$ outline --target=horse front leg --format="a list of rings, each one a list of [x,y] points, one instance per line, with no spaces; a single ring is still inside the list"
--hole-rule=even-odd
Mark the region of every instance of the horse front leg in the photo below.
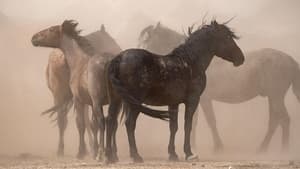
[[[196,130],[198,122],[199,111],[199,107],[198,107],[195,112],[193,118],[192,126],[191,137],[191,147],[193,151],[197,151],[197,136],[196,132],[197,132]]]
[[[199,103],[201,93],[203,92],[205,85],[205,79],[201,78],[193,80],[190,86],[190,89],[189,94],[185,103],[184,129],[185,133],[184,138],[184,151],[186,156],[185,159],[189,161],[191,161],[198,160],[198,156],[193,154],[191,150],[191,146],[190,142],[192,126],[193,118],[195,112]]]
[[[77,156],[78,159],[83,159],[87,153],[84,137],[85,132],[85,128],[84,115],[84,104],[81,103],[77,101],[75,101],[75,105],[76,117],[76,123],[79,134],[79,148]]]
[[[170,120],[169,124],[170,134],[168,149],[169,156],[169,160],[172,161],[179,161],[178,156],[175,149],[175,139],[176,133],[178,129],[178,105],[172,105],[174,106],[169,106]]]

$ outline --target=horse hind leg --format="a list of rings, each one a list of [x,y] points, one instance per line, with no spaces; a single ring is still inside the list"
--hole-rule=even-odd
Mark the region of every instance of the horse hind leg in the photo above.
[[[66,114],[67,114],[66,112],[62,110],[63,111],[58,111],[57,114],[57,122],[59,130],[59,141],[57,153],[57,156],[64,156],[64,135],[67,124],[67,119]]]
[[[169,106],[170,118],[169,127],[170,131],[170,135],[168,148],[169,158],[170,161],[179,161],[178,156],[175,150],[175,139],[176,133],[178,129],[178,105],[174,105],[176,106]]]
[[[116,134],[118,126],[118,123],[114,123],[113,132],[114,130],[113,134],[112,147],[112,151],[113,155],[112,155],[115,162],[119,161],[119,159],[117,153],[117,147]],[[121,104],[118,109],[118,112],[120,112],[121,108]]]
[[[139,113],[137,110],[135,110],[130,106],[129,105],[130,109],[125,122],[127,133],[129,143],[130,151],[130,156],[133,160],[135,162],[139,163],[143,162],[143,160],[141,156],[139,154],[137,149],[135,135],[136,123]]]
[[[105,163],[112,163],[116,162],[117,159],[115,159],[116,155],[114,155],[113,145],[113,141],[118,120],[119,109],[121,104],[121,102],[118,98],[118,100],[112,100],[109,106],[108,115],[106,119],[106,145],[105,154],[106,160],[105,158]]]
[[[92,154],[94,159],[98,158],[97,157],[98,150],[99,146],[98,141],[98,134],[99,126],[95,116],[93,112],[92,119],[91,124],[90,124],[93,135],[93,147]]]
[[[76,119],[76,123],[79,134],[79,148],[77,156],[78,159],[83,159],[87,153],[84,137],[85,131],[84,112],[84,105],[78,102],[75,102]]]
[[[206,100],[202,99],[200,102],[200,104],[203,110],[204,114],[205,117],[209,127],[211,130],[213,138],[214,144],[214,152],[219,152],[223,150],[224,148],[223,144],[218,131],[216,121],[215,113],[213,109],[212,101],[210,100]]]
[[[90,121],[89,114],[89,106],[87,105],[85,105],[84,110],[84,121],[88,136],[89,145],[89,149],[90,149],[92,155],[96,154],[94,152],[94,138],[93,136],[94,134],[92,126],[92,122]]]
[[[104,159],[104,142],[105,124],[105,119],[103,111],[103,107],[99,104],[94,104],[93,107],[93,125],[95,129],[94,130],[94,152],[95,150],[94,158],[95,156],[97,160],[98,158],[98,161],[103,161]],[[97,138],[97,134],[98,128],[100,132],[99,137],[99,146],[98,143]]]
[[[290,128],[290,118],[285,105],[283,101],[282,103],[280,117],[280,126],[282,129],[282,150],[283,152],[288,151],[289,147]]]
[[[290,119],[285,106],[284,103],[284,96],[278,97],[269,97],[269,124],[267,133],[263,141],[260,146],[259,151],[260,152],[264,152],[266,151],[268,146],[275,131],[279,125],[282,127],[282,143],[283,147],[282,148],[284,149],[288,147],[289,137],[289,133]]]

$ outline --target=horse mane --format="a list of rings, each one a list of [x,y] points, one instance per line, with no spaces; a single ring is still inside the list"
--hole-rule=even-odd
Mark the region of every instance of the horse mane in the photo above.
[[[229,22],[225,23],[223,23],[219,24],[215,19],[213,20],[212,20],[210,24],[202,23],[202,25],[200,25],[194,32],[193,29],[194,25],[190,26],[189,28],[188,26],[188,36],[187,40],[193,36],[196,36],[194,35],[198,33],[196,32],[205,31],[209,31],[215,29],[219,27],[222,27],[226,32],[227,30],[227,34],[231,36],[234,39],[239,39],[240,37],[236,35],[236,33],[230,28],[226,25]]]
[[[85,53],[90,56],[93,56],[95,54],[95,50],[91,43],[88,40],[88,39],[80,35],[81,31],[82,30],[77,30],[77,27],[78,23],[76,21],[72,20],[65,20],[62,25],[62,31],[68,36],[72,38],[76,41],[78,45],[83,51]]]
[[[212,20],[210,24],[204,24],[200,26],[194,31],[192,32],[193,25],[192,27],[189,27],[189,34],[184,44],[182,44],[175,48],[169,55],[171,55],[180,58],[180,60],[183,60],[187,62],[188,63],[192,62],[191,56],[195,54],[191,52],[194,50],[190,50],[192,46],[191,45],[190,46],[191,42],[199,41],[199,38],[204,36],[204,34],[214,34],[214,32],[219,30],[222,29],[222,31],[226,31],[228,35],[232,37],[234,39],[238,39],[239,37],[225,24],[219,24],[216,20]]]
[[[89,41],[93,46],[95,48],[95,52],[100,53],[106,52],[113,53],[117,54],[118,53],[121,51],[121,47],[118,45],[116,41],[106,30],[102,29],[95,32],[89,34],[84,37],[89,40]]]

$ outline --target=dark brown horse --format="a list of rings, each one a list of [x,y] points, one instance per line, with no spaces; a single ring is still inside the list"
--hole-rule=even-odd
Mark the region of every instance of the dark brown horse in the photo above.
[[[57,48],[62,50],[66,59],[66,63],[70,71],[70,79],[69,84],[73,97],[75,108],[79,115],[81,115],[80,119],[83,119],[85,105],[91,105],[92,107],[94,120],[94,125],[97,129],[100,125],[100,139],[99,158],[102,159],[104,150],[104,137],[105,121],[102,106],[108,103],[104,75],[104,65],[115,55],[106,53],[98,54],[94,49],[94,48],[86,38],[79,35],[79,31],[76,30],[77,23],[73,21],[67,20],[61,25],[53,26],[36,34],[32,38],[32,42],[34,46]],[[84,155],[85,151],[84,136],[85,128],[83,124],[79,124],[78,128],[80,135],[80,146],[79,155]],[[104,40],[102,45],[107,45],[106,41]],[[95,149],[98,149],[98,144],[95,144]],[[116,148],[115,143],[112,147]]]
[[[130,49],[122,52],[109,63],[107,74],[108,78],[108,92],[110,97],[109,113],[107,119],[107,127],[106,154],[108,162],[112,162],[113,158],[111,144],[115,123],[117,123],[117,116],[118,112],[116,107],[121,99],[128,105],[127,110],[126,125],[130,149],[130,155],[136,163],[144,161],[139,154],[136,146],[135,137],[136,120],[142,108],[146,109],[143,103],[150,105],[161,106],[167,105],[171,108],[170,115],[170,125],[171,135],[175,136],[177,129],[177,105],[184,102],[186,108],[185,113],[185,121],[184,128],[185,132],[184,141],[184,151],[186,155],[186,160],[191,160],[198,157],[193,155],[190,145],[190,137],[193,115],[197,107],[200,97],[206,86],[206,77],[205,72],[211,61],[215,55],[233,63],[236,67],[240,65],[244,62],[244,55],[233,39],[237,38],[232,31],[224,24],[220,24],[213,20],[211,24],[205,25],[201,28],[190,34],[187,40],[181,45],[165,56],[155,54],[142,49]],[[175,146],[173,141],[169,147],[170,156],[177,156],[175,152]],[[152,110],[153,115],[163,115],[162,111],[156,111]]]
[[[218,132],[214,109],[213,108],[213,100],[220,101],[225,103],[238,104],[260,96],[268,98],[269,110],[269,123],[267,132],[264,139],[259,148],[260,152],[265,152],[278,125],[282,128],[282,150],[287,150],[289,143],[289,133],[290,119],[284,102],[284,98],[289,88],[292,86],[293,91],[297,98],[300,99],[300,73],[298,63],[289,55],[281,51],[269,48],[265,48],[246,53],[246,60],[243,66],[236,68],[232,67],[222,60],[214,60],[207,71],[207,87],[201,97],[200,104],[212,133],[215,151],[219,151],[223,149],[223,144]],[[157,26],[148,25],[141,33],[139,39],[139,46],[155,53],[163,54],[172,50],[181,43],[181,39],[186,37],[158,23]],[[192,130],[191,140],[193,148],[196,148],[195,130]],[[195,129],[198,121],[198,110],[193,117],[193,128]]]
[[[72,106],[73,100],[72,101],[73,96],[69,85],[70,75],[70,71],[65,58],[61,50],[55,48],[49,55],[48,63],[46,71],[46,76],[48,87],[52,93],[54,102],[54,106],[42,113],[42,114],[46,114],[50,113],[50,117],[57,113],[56,119],[59,130],[59,141],[57,153],[58,156],[64,156],[64,132],[67,126],[67,114]],[[105,52],[117,54],[122,50],[119,46],[106,30],[104,26],[105,25],[101,25],[101,29],[85,36],[89,41],[93,47],[97,49],[97,53],[101,53]],[[91,125],[88,114],[88,107],[84,107],[84,119],[82,119],[82,115],[77,111],[76,123],[78,129],[83,128],[79,125],[84,125],[86,128],[88,133],[91,151],[95,149],[94,145],[97,144],[97,134],[98,128],[93,125],[93,134],[95,137],[92,136],[91,131]],[[81,153],[79,152],[77,156],[79,158],[83,157],[85,153]],[[85,148],[78,148],[81,149],[85,150]],[[83,143],[79,145],[84,145]],[[95,152],[92,153],[95,155]]]

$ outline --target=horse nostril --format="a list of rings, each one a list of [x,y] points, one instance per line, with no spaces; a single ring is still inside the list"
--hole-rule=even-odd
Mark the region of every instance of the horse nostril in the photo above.
[[[37,46],[38,44],[38,35],[37,37],[36,35],[32,37],[31,41],[34,46]]]

